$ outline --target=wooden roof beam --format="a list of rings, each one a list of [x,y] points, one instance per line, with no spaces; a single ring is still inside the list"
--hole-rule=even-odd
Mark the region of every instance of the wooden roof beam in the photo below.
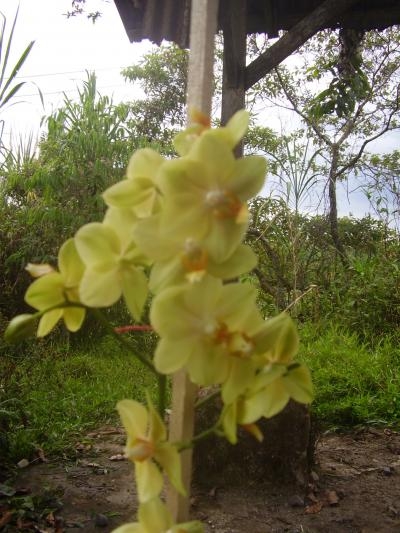
[[[249,89],[301,46],[321,29],[328,26],[337,17],[343,12],[347,10],[359,0],[325,0],[323,3],[289,30],[276,42],[255,60],[247,66],[245,74],[245,90]]]

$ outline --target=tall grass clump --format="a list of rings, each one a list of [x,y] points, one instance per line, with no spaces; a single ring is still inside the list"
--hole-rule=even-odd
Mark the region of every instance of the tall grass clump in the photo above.
[[[395,425],[400,424],[400,348],[388,335],[373,346],[365,344],[361,344],[356,334],[349,333],[341,327],[332,325],[317,329],[315,324],[308,323],[303,326],[301,332],[302,343],[301,356],[312,372],[315,389],[315,398],[312,409],[318,421],[328,427],[348,427],[360,424],[369,424],[373,423]]]

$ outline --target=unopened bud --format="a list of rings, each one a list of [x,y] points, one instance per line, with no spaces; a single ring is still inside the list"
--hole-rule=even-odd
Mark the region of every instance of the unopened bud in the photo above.
[[[54,269],[51,265],[44,263],[46,264],[40,264],[28,263],[26,267],[25,268],[29,273],[32,277],[37,278],[55,271]]]
[[[37,320],[36,315],[32,314],[23,314],[15,317],[11,320],[5,331],[4,336],[5,340],[12,343],[21,341],[35,334],[37,325]]]

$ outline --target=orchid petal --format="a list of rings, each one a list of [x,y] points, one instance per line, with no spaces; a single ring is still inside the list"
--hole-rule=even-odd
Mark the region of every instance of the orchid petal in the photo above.
[[[135,460],[135,475],[139,502],[146,502],[154,498],[159,495],[163,487],[163,477],[158,467],[150,460],[144,460],[140,462]]]
[[[110,265],[120,255],[120,242],[116,233],[111,227],[100,223],[90,223],[80,228],[76,234],[75,238],[75,242],[78,252],[86,266]]]
[[[78,285],[84,271],[84,265],[77,251],[74,239],[70,238],[60,248],[58,255],[58,264],[60,272],[64,279],[64,283],[66,287],[70,287]]]
[[[78,331],[81,327],[85,317],[86,311],[85,309],[77,307],[66,307],[63,311],[63,318],[66,326],[69,331],[74,332]]]
[[[63,315],[63,309],[55,309],[44,314],[41,318],[39,322],[37,334],[38,337],[44,337],[52,330]]]
[[[172,374],[181,368],[186,364],[195,345],[196,339],[186,338],[179,340],[170,340],[167,338],[162,338],[159,342],[155,351],[154,360],[154,364],[157,371],[163,374]]]
[[[148,289],[147,278],[143,272],[133,266],[126,267],[120,272],[120,276],[123,295],[129,311],[135,320],[140,320],[144,305],[146,301],[148,293]]]
[[[180,455],[176,447],[168,443],[166,443],[158,447],[154,458],[162,467],[166,473],[170,482],[181,495],[185,496],[186,492],[182,480]]]
[[[133,439],[140,438],[144,438],[147,436],[148,418],[148,413],[146,408],[141,404],[133,400],[126,399],[118,402],[117,405],[117,409],[125,429],[129,438]]]
[[[133,180],[139,177],[145,177],[151,179],[154,183],[161,165],[162,165],[165,160],[159,153],[152,149],[148,148],[144,148],[136,151],[130,159],[127,169],[127,179]]]
[[[102,271],[90,268],[86,269],[80,284],[79,291],[81,302],[88,306],[96,308],[99,307],[107,307],[112,305],[118,301],[121,296],[122,290],[117,267],[110,270]]]
[[[51,273],[36,279],[29,287],[25,295],[25,301],[33,307],[39,310],[43,310],[60,305],[66,302],[66,299],[64,295],[64,283],[62,275],[58,272],[53,272]]]
[[[264,157],[253,155],[255,156],[249,156],[236,160],[236,164],[231,179],[232,184],[231,185],[232,191],[243,201],[248,200],[259,193],[263,186],[264,185],[267,168],[266,160]]]
[[[140,505],[138,514],[140,522],[144,527],[146,533],[167,533],[173,523],[171,516],[167,508],[158,497]]]
[[[291,398],[300,403],[306,404],[311,403],[313,396],[313,390],[311,377],[309,369],[302,365],[292,370],[291,370],[283,377],[286,388]]]

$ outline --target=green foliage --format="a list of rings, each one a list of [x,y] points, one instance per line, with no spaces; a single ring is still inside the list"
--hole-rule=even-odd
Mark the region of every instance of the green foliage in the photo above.
[[[349,115],[354,112],[357,100],[364,98],[370,88],[367,78],[362,70],[358,68],[355,76],[344,80],[335,76],[330,83],[328,89],[325,89],[310,101],[308,111],[311,118],[317,120],[321,119],[324,115],[336,113],[337,117],[342,118]]]
[[[333,272],[338,268],[338,261],[330,237],[326,219],[322,217],[309,217],[291,211],[283,200],[279,199],[257,197],[252,204],[251,209],[252,218],[251,225],[248,235],[248,241],[256,252],[259,258],[259,265],[255,271],[261,288],[261,298],[265,298],[266,309],[271,310],[271,304],[278,310],[282,311],[294,301],[301,294],[308,290],[310,286],[324,287],[328,286]],[[311,292],[308,297],[301,301],[294,309],[296,316],[302,316],[306,307],[308,319],[313,312],[306,306],[313,301],[316,305],[316,295]]]
[[[286,308],[303,324],[304,358],[314,371],[317,394],[314,410],[320,419],[331,425],[362,423],[374,420],[396,421],[399,417],[399,379],[395,370],[400,361],[396,342],[400,320],[400,303],[398,258],[400,254],[399,236],[384,223],[369,218],[338,220],[339,233],[350,260],[346,269],[339,259],[326,216],[302,216],[299,207],[321,171],[317,163],[323,136],[315,141],[301,143],[300,133],[279,137],[269,128],[256,127],[247,135],[250,149],[269,153],[270,169],[281,181],[287,200],[257,198],[251,207],[252,221],[247,239],[261,259],[253,277],[260,287],[259,298],[265,314],[270,315]],[[126,78],[139,83],[146,94],[147,100],[118,106],[98,94],[94,75],[89,75],[75,103],[65,96],[64,106],[47,119],[47,132],[39,142],[39,156],[32,156],[31,141],[9,154],[3,166],[5,179],[2,184],[0,212],[0,319],[25,311],[22,303],[29,276],[23,270],[27,262],[55,261],[59,243],[85,222],[102,218],[105,209],[99,193],[122,177],[131,152],[137,147],[158,144],[164,153],[172,153],[170,142],[175,130],[185,122],[185,92],[187,53],[171,45],[147,56],[141,65],[124,70]],[[27,344],[18,350],[0,343],[4,355],[0,361],[0,447],[14,459],[29,455],[35,446],[44,446],[46,452],[60,450],[74,441],[81,432],[110,420],[116,399],[126,396],[142,399],[142,386],[151,383],[144,374],[138,390],[131,390],[139,372],[136,365],[90,318],[86,328],[74,336],[59,334],[56,344],[41,342],[36,350]],[[308,92],[300,102],[294,97],[301,92],[301,78],[292,83],[288,72],[281,72],[281,80],[271,79],[268,93],[274,97],[282,94],[282,79],[299,108],[313,100]],[[133,341],[136,351],[147,355],[154,345],[156,336],[136,333]],[[397,170],[398,157],[371,157],[370,168]],[[107,316],[116,324],[128,323],[130,319],[118,304]],[[327,127],[344,131],[346,116],[327,117]],[[398,69],[394,61],[377,74],[381,83]],[[359,127],[366,134],[372,134],[377,123],[366,122]],[[336,178],[348,163],[342,155]],[[387,60],[390,46],[384,42],[381,46]],[[315,66],[323,72],[321,54]]]
[[[351,332],[364,342],[376,343],[383,335],[396,335],[400,324],[400,303],[398,258],[400,254],[400,245],[397,233],[381,221],[368,217],[359,220],[350,218],[339,219],[339,231],[350,261],[349,267],[345,268],[339,258],[331,238],[327,218],[319,216],[309,217],[292,212],[282,200],[257,198],[251,206],[252,222],[247,239],[259,256],[259,266],[254,270],[260,289],[260,297],[264,310],[268,314],[283,310],[289,306],[293,315],[302,321],[314,321],[318,323],[327,319],[341,325],[347,331]]]
[[[336,310],[332,314],[337,316],[341,315],[341,320],[348,330],[356,332],[360,338],[374,342],[383,335],[398,335],[400,324],[400,292],[398,284],[399,276],[398,255],[399,251],[396,245],[397,250],[388,251],[388,257],[382,255],[378,257],[357,259],[351,262],[347,288],[341,287],[338,291],[340,295]]]
[[[142,137],[150,143],[156,142],[160,144],[163,151],[171,152],[171,141],[177,130],[183,127],[186,119],[186,95],[188,52],[173,44],[161,46],[154,51],[144,56],[143,60],[139,64],[123,69],[122,74],[127,81],[138,82],[146,97],[144,100],[138,100],[132,104],[132,119],[130,126],[134,136]]]
[[[6,105],[19,91],[26,82],[21,82],[15,83],[16,78],[21,68],[25,62],[35,42],[31,41],[25,49],[15,64],[9,70],[9,58],[13,41],[18,15],[18,8],[7,39],[6,34],[6,17],[0,12],[0,89],[0,109]]]
[[[143,401],[145,387],[154,387],[154,380],[146,374],[129,353],[121,349],[112,338],[106,337],[84,350],[76,347],[66,351],[65,346],[44,341],[26,353],[25,357],[8,356],[0,358],[1,390],[6,390],[11,400],[0,399],[0,453],[15,461],[25,457],[29,458],[37,446],[43,447],[46,454],[65,452],[84,437],[85,432],[116,421],[115,401],[123,397],[131,397]],[[347,427],[357,424],[375,423],[398,424],[400,417],[400,377],[398,373],[400,354],[397,341],[388,336],[373,348],[359,343],[356,335],[346,332],[342,326],[331,320],[318,323],[309,321],[302,326],[300,333],[302,339],[300,357],[311,369],[315,386],[316,398],[312,405],[312,409],[319,422],[328,427]]]
[[[60,242],[74,234],[81,225],[89,221],[100,220],[106,208],[100,194],[109,186],[122,178],[132,151],[143,144],[142,139],[130,136],[127,126],[129,109],[125,104],[114,105],[110,99],[97,93],[95,74],[89,74],[80,91],[77,103],[65,96],[63,107],[47,118],[47,132],[39,142],[37,157],[32,156],[32,141],[28,138],[25,147],[22,143],[18,150],[8,154],[2,168],[4,177],[0,185],[0,222],[3,230],[0,234],[0,282],[3,288],[0,304],[0,310],[9,317],[16,312],[17,301],[22,302],[28,278],[23,269],[28,262],[55,262]]]
[[[369,423],[396,424],[400,423],[400,377],[398,371],[400,360],[400,350],[397,343],[388,337],[372,349],[360,343],[355,335],[347,332],[333,322],[317,330],[314,324],[308,323],[301,330],[300,334],[303,341],[299,357],[311,368],[316,395],[312,408],[318,420],[329,426],[343,427]]]
[[[3,107],[13,102],[19,91],[24,86],[26,82],[16,82],[17,77],[19,72],[29,55],[34,44],[34,40],[30,42],[13,66],[9,65],[11,51],[13,46],[13,41],[18,15],[19,7],[15,15],[10,32],[7,37],[6,33],[7,23],[6,17],[0,11],[0,114]],[[10,150],[5,147],[2,142],[2,137],[4,126],[4,120],[0,119],[0,171],[2,170],[4,158],[10,156]],[[40,90],[39,92],[41,99],[42,97]]]
[[[106,423],[116,423],[115,403],[121,398],[128,397],[143,401],[145,397],[145,389],[153,391],[154,381],[127,349],[122,349],[117,341],[109,337],[104,337],[88,350],[72,349],[67,351],[64,343],[40,342],[25,355],[17,358],[5,355],[0,360],[1,377],[0,389],[9,399],[0,400],[0,428],[7,428],[8,441],[0,445],[0,454],[5,454],[14,461],[31,456],[35,447],[43,447],[46,453],[60,452],[70,447],[82,438],[82,433]],[[2,408],[8,412],[2,414]]]
[[[87,19],[91,20],[93,24],[102,16],[102,12],[98,10],[94,11],[88,11],[86,7],[86,0],[71,0],[71,11],[67,11],[66,16],[68,18],[74,17],[82,15],[86,15]],[[103,0],[101,1],[107,1]]]
[[[308,111],[312,118],[318,120],[327,114],[336,113],[337,117],[342,118],[350,115],[354,112],[356,104],[368,97],[371,87],[367,76],[364,70],[362,51],[362,44],[364,33],[356,30],[348,29],[340,29],[339,34],[340,50],[337,57],[334,60],[330,59],[323,66],[323,72],[318,65],[314,65],[308,69],[308,73],[311,79],[319,79],[328,71],[332,72],[333,77],[329,84],[328,88],[323,90],[310,101]]]
[[[79,100],[75,102],[65,96],[63,106],[47,119],[47,132],[39,143],[39,157],[33,161],[23,162],[15,165],[13,161],[5,168],[6,180],[4,191],[11,203],[24,206],[30,198],[36,207],[44,207],[60,206],[74,218],[78,216],[80,221],[101,217],[105,209],[100,196],[105,188],[122,177],[129,157],[136,144],[129,136],[126,124],[128,109],[123,103],[115,106],[109,98],[98,94],[96,86],[96,78],[94,74],[88,74],[88,78],[79,92]]]
[[[247,150],[252,150],[264,153],[268,160],[268,166],[269,180],[273,179],[273,195],[284,199],[287,204],[298,214],[301,208],[309,211],[311,200],[311,193],[315,193],[315,188],[322,176],[325,169],[317,162],[322,151],[315,147],[303,129],[295,130],[291,133],[278,135],[269,128],[254,126],[246,137],[247,145]]]

